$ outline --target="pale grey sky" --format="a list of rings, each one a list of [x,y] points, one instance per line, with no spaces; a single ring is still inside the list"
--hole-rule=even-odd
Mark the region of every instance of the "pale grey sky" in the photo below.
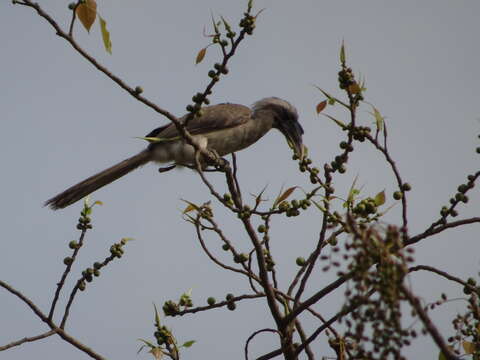
[[[467,174],[479,169],[479,156],[473,151],[479,144],[479,80],[480,46],[478,42],[480,2],[467,0],[383,1],[309,1],[257,0],[256,9],[266,8],[259,18],[255,32],[241,46],[230,66],[230,73],[217,85],[211,101],[249,104],[265,96],[279,96],[293,103],[298,109],[311,156],[320,165],[335,155],[343,135],[328,120],[315,114],[315,105],[323,99],[312,83],[339,95],[337,80],[339,45],[344,38],[350,65],[366,79],[366,100],[376,105],[388,120],[391,151],[405,179],[413,185],[409,198],[410,231],[414,235],[431,223]],[[0,77],[3,89],[0,104],[2,111],[0,157],[2,169],[0,267],[1,279],[11,283],[46,309],[64,266],[61,260],[69,254],[67,243],[78,236],[75,226],[81,204],[54,213],[41,205],[46,199],[88,176],[140,150],[144,144],[136,138],[167,121],[132,98],[76,54],[68,44],[56,36],[49,25],[31,10],[3,0],[0,5]],[[139,337],[150,338],[153,330],[152,301],[160,305],[192,287],[194,304],[204,304],[209,295],[221,300],[227,292],[246,293],[249,285],[241,278],[219,269],[201,253],[192,228],[182,220],[183,199],[201,203],[210,197],[197,175],[187,170],[159,174],[154,166],[146,166],[94,194],[93,198],[102,200],[105,205],[94,210],[94,224],[68,285],[72,285],[80,270],[105,257],[111,244],[126,236],[137,240],[127,245],[125,257],[108,267],[75,301],[67,331],[109,359],[150,358],[147,354],[136,355]],[[212,46],[202,64],[194,66],[195,53],[209,42],[201,33],[210,23],[210,13],[221,14],[236,25],[247,1],[98,1],[99,10],[108,23],[113,43],[113,56],[103,52],[97,23],[89,35],[79,26],[75,32],[79,43],[108,68],[132,85],[143,85],[145,96],[181,116],[192,95],[206,86],[208,69],[220,56]],[[225,309],[164,321],[181,340],[197,339],[197,343],[183,354],[183,359],[242,359],[244,342],[253,331],[273,324],[260,301],[240,303],[235,313]],[[298,171],[281,134],[273,132],[238,156],[244,193],[257,193],[268,183],[267,195],[272,199],[282,186],[309,185]],[[463,278],[478,273],[480,248],[477,225],[446,233],[417,245],[417,263],[440,266]],[[272,236],[283,283],[292,278],[296,256],[307,256],[318,233],[320,214],[312,208],[300,221],[275,221]],[[385,189],[390,195],[394,188],[393,177],[380,157],[366,146],[358,146],[350,160],[348,173],[337,181],[336,191],[345,195],[356,174],[366,196]],[[34,315],[15,298],[0,289],[0,345],[46,329]],[[87,359],[85,355],[54,337],[1,353],[1,359]],[[462,290],[425,274],[412,275],[413,286],[428,302],[437,299],[445,286],[449,295],[458,296]],[[438,352],[432,342],[420,337],[409,352],[409,359],[436,359]],[[65,27],[68,21],[67,1],[38,1]],[[447,335],[450,317],[465,304],[454,302],[435,313],[439,328]],[[220,216],[227,232],[243,251],[250,249],[247,240],[230,218]],[[261,355],[279,346],[269,335],[260,335],[251,345],[251,356]],[[339,290],[317,307],[328,318],[339,308],[344,294]],[[478,189],[474,190],[469,205],[460,207],[461,218],[480,214]],[[313,279],[320,289],[334,277],[319,272]],[[333,355],[321,340],[313,346],[319,357]],[[385,220],[399,223],[399,206],[390,212]],[[363,124],[373,123],[366,106],[360,109]],[[328,113],[347,118],[338,108],[327,108]],[[212,236],[211,247],[220,247]]]

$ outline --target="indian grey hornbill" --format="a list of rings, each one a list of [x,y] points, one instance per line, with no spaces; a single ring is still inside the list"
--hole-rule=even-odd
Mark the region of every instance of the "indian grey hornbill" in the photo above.
[[[211,150],[220,156],[236,152],[253,144],[273,128],[280,130],[299,158],[303,158],[302,128],[298,121],[298,115],[295,107],[286,101],[275,97],[269,97],[254,103],[251,109],[242,105],[227,103],[204,107],[202,115],[191,118],[187,123],[186,128],[195,139],[200,147]],[[45,205],[55,209],[65,208],[98,189],[125,175],[138,167],[150,162],[166,163],[170,162],[180,165],[195,165],[195,149],[181,137],[175,125],[172,123],[158,128],[147,134],[145,138],[157,138],[162,141],[150,143],[146,149],[131,157],[78,183],[52,198],[46,201]],[[187,114],[179,120],[185,122]]]

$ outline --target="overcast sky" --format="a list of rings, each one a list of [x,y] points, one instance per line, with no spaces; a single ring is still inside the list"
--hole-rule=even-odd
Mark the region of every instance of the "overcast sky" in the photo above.
[[[474,148],[480,145],[479,79],[480,46],[478,41],[480,2],[467,0],[381,1],[309,1],[257,0],[254,6],[267,9],[260,16],[253,37],[248,37],[230,64],[230,73],[215,88],[211,103],[232,102],[248,105],[266,96],[280,96],[297,106],[311,156],[319,166],[336,155],[343,133],[325,118],[315,115],[315,105],[324,98],[312,85],[340,95],[337,83],[339,46],[344,38],[349,64],[366,79],[366,100],[375,105],[388,119],[391,153],[413,190],[409,193],[410,232],[414,235],[427,227],[470,172],[478,170],[480,162]],[[0,244],[0,278],[16,286],[46,311],[56,284],[64,268],[62,259],[70,253],[67,243],[79,236],[75,227],[81,203],[55,213],[41,206],[45,200],[80,180],[141,150],[145,144],[136,138],[167,121],[131,97],[83,59],[31,9],[0,2],[0,78],[2,86],[0,134],[2,240]],[[191,288],[195,305],[205,304],[208,295],[222,300],[226,293],[242,294],[249,291],[245,279],[214,266],[201,251],[191,226],[182,220],[183,198],[200,204],[211,197],[195,173],[185,170],[160,174],[150,164],[94,194],[105,205],[94,209],[94,229],[89,233],[68,285],[72,286],[82,269],[107,256],[110,245],[125,236],[137,239],[127,245],[125,257],[111,265],[75,301],[67,331],[109,359],[149,358],[147,354],[136,355],[139,337],[151,339],[153,330],[152,301],[160,305]],[[209,27],[211,14],[222,15],[236,25],[246,6],[246,1],[127,1],[97,0],[99,11],[108,24],[113,44],[113,55],[104,52],[97,23],[89,35],[78,25],[75,32],[78,42],[97,59],[132,86],[142,85],[146,97],[179,116],[193,94],[207,86],[209,67],[220,58],[218,50],[211,46],[202,65],[193,65],[197,51],[209,43],[202,30]],[[164,320],[181,342],[194,339],[198,342],[183,354],[184,359],[242,359],[244,342],[253,331],[274,325],[262,300],[240,303],[236,312],[223,309],[192,316]],[[282,186],[308,186],[308,178],[300,174],[280,133],[272,132],[238,156],[244,194],[257,193],[268,184],[267,195],[272,200]],[[479,225],[449,231],[416,246],[417,264],[432,264],[461,277],[476,276],[479,269]],[[273,224],[272,242],[284,286],[294,273],[296,256],[308,256],[318,236],[320,213],[312,208],[296,222],[279,218]],[[385,189],[392,204],[393,176],[380,157],[365,144],[353,153],[345,176],[339,177],[335,187],[339,196],[346,195],[356,175],[366,197]],[[47,329],[19,300],[0,289],[0,345]],[[84,359],[88,357],[57,338],[53,337],[1,353],[1,359]],[[461,289],[422,273],[411,276],[413,287],[428,302],[437,300],[443,290],[451,297],[461,296]],[[243,252],[251,249],[246,237],[217,204],[213,205],[226,232]],[[408,352],[410,359],[437,359],[438,351],[431,341],[421,337]],[[70,15],[66,1],[38,1],[65,29]],[[465,303],[452,302],[434,314],[443,334],[451,334],[449,320]],[[279,346],[276,339],[264,333],[251,344],[251,356],[261,355]],[[316,308],[327,318],[334,314],[343,302],[343,291],[338,291]],[[480,214],[479,191],[474,189],[469,206],[460,206],[460,219]],[[318,272],[308,293],[318,290],[335,277]],[[319,357],[334,355],[322,340],[312,346]],[[360,122],[369,126],[373,121],[367,105],[360,108]],[[387,214],[385,220],[399,224],[400,206]],[[346,120],[348,115],[336,107],[325,111]],[[220,243],[213,236],[207,240],[213,250],[219,249]],[[211,180],[224,192],[219,176]],[[307,323],[310,332],[316,324]]]

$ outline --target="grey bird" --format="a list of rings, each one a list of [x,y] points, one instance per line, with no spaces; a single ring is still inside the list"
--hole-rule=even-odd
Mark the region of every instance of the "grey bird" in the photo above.
[[[197,141],[200,147],[211,150],[222,156],[239,151],[253,144],[273,128],[277,129],[286,137],[287,141],[299,158],[303,157],[303,147],[302,140],[303,130],[298,121],[298,115],[295,107],[286,101],[275,97],[269,97],[256,102],[251,108],[241,105],[227,103],[204,107],[202,116],[192,118],[187,122],[186,129]],[[149,162],[166,163],[172,163],[180,165],[195,165],[195,149],[181,138],[175,126],[171,123],[158,128],[146,135],[147,138],[158,138],[164,141],[150,143],[146,149],[127,159],[88,178],[46,201],[45,205],[55,210],[67,207],[91,193],[125,175],[135,169]],[[179,120],[185,122],[187,114]]]

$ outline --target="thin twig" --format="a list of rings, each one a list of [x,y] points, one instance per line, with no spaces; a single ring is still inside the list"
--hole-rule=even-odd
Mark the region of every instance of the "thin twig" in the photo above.
[[[453,354],[445,341],[431,320],[422,307],[418,298],[411,293],[406,287],[402,285],[401,290],[411,305],[415,310],[423,323],[426,329],[430,334],[432,338],[439,348],[447,360],[458,360],[459,358]]]
[[[241,189],[240,186],[237,175],[238,171],[238,169],[236,155],[235,153],[230,154],[232,155],[233,172],[233,176],[240,199],[242,199]]]
[[[248,347],[251,340],[257,335],[263,332],[267,332],[276,333],[280,335],[281,337],[281,335],[278,331],[278,330],[268,328],[264,328],[266,329],[263,329],[256,331],[249,336],[246,342],[245,347],[245,351],[244,349],[245,355],[245,360],[248,360]]]
[[[0,280],[0,287],[2,287],[17,297],[21,300],[44,322],[53,330],[63,339],[96,360],[106,360],[105,358],[98,354],[88,347],[69,335],[62,329],[56,326],[35,304],[28,298],[19,291],[12,287],[4,281]]]
[[[327,295],[331,292],[339,287],[351,278],[352,278],[353,274],[349,273],[334,281],[310,297],[306,300],[302,302],[287,315],[283,320],[286,324],[292,321],[301,313]]]
[[[69,315],[70,309],[72,305],[77,293],[80,288],[80,284],[86,280],[86,275],[82,275],[82,277],[78,279],[73,289],[72,290],[68,300],[60,326],[61,329],[64,329],[67,320]],[[100,267],[101,268],[107,265],[116,258],[116,255],[112,253],[111,255],[105,258]]]
[[[432,272],[437,274],[447,279],[458,283],[463,286],[471,287],[473,291],[475,291],[475,287],[473,287],[466,282],[459,278],[449,274],[448,273],[430,266],[424,265],[418,265],[408,269],[409,272],[413,272],[422,270]]]
[[[408,230],[407,205],[406,192],[402,185],[403,185],[403,181],[401,177],[400,173],[395,162],[392,158],[386,146],[382,146],[369,134],[365,134],[365,138],[369,140],[374,146],[378,150],[383,154],[386,160],[389,164],[393,172],[396,179],[397,185],[402,194],[402,231],[404,234],[404,238],[407,238]],[[385,129],[385,145],[386,143],[386,127]]]
[[[265,293],[261,293],[257,294],[249,294],[237,296],[232,298],[232,299],[216,303],[212,305],[196,307],[183,310],[175,313],[175,316],[182,316],[188,314],[193,314],[199,312],[210,310],[216,308],[220,308],[228,305],[229,303],[236,302],[246,299],[255,299],[263,297],[265,297]]]
[[[211,253],[206,245],[202,235],[201,233],[201,229],[200,228],[201,224],[199,223],[200,215],[197,215],[197,222],[195,223],[196,233],[200,243],[203,250],[212,261],[219,266],[227,270],[245,275],[245,276],[250,277],[251,275],[250,273],[244,270],[232,267],[223,263],[214,256]]]
[[[480,223],[480,217],[475,217],[447,223],[435,228],[430,228],[422,233],[418,235],[411,237],[405,241],[405,246],[411,245],[416,243],[426,238],[444,231],[444,230],[468,224],[476,223]]]
[[[80,1],[77,1],[74,6],[72,10],[72,17],[69,28],[69,33],[68,31],[69,36],[73,38],[73,31],[74,23],[76,19],[76,12],[77,8],[80,4]]]
[[[51,330],[36,336],[30,337],[26,337],[22,339],[15,341],[3,346],[0,346],[0,351],[3,351],[13,347],[21,345],[27,342],[33,342],[50,336],[56,333],[56,331],[55,330]]]
[[[84,240],[86,232],[87,232],[87,228],[83,228],[81,232],[79,239],[78,244],[75,248],[71,257],[72,261],[68,263],[63,274],[58,284],[57,282],[57,287],[51,306],[48,317],[51,320],[53,317],[56,305],[60,295],[62,289],[65,283],[67,277],[70,272],[77,255],[80,249],[83,245]]]
[[[308,360],[314,360],[315,358],[314,354],[310,347],[310,345],[306,343],[307,341],[306,335],[300,322],[297,318],[295,321],[295,326],[302,342],[302,344],[306,344],[305,347],[305,351],[307,355]]]

